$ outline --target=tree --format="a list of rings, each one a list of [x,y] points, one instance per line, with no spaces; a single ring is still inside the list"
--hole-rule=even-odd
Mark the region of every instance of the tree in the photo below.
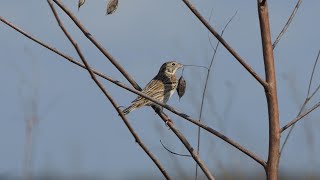
[[[313,107],[306,109],[306,105],[319,88],[314,91],[310,91],[315,71],[313,69],[309,83],[308,94],[304,104],[297,117],[290,121],[286,121],[284,126],[280,126],[278,98],[277,77],[274,56],[274,49],[284,33],[285,33],[288,26],[284,27],[282,32],[276,39],[274,44],[271,36],[267,1],[257,1],[256,8],[259,17],[255,23],[257,26],[259,23],[261,40],[262,54],[260,64],[264,69],[265,76],[250,65],[249,61],[245,59],[226,41],[200,12],[187,0],[181,1],[186,5],[182,7],[190,10],[192,17],[187,17],[195,21],[195,17],[202,23],[197,26],[205,27],[233,57],[243,68],[255,81],[254,86],[258,87],[259,91],[265,92],[266,101],[265,105],[268,119],[268,127],[262,127],[262,129],[268,132],[268,137],[267,160],[262,157],[243,145],[225,135],[212,126],[210,126],[189,114],[188,111],[180,111],[169,105],[158,102],[140,92],[141,88],[119,60],[112,55],[108,49],[103,47],[91,32],[89,32],[76,15],[58,0],[48,0],[52,11],[60,27],[76,51],[81,60],[77,61],[70,56],[37,39],[29,34],[19,29],[14,25],[5,19],[1,17],[1,21],[27,37],[67,60],[87,70],[94,82],[108,99],[127,127],[134,139],[155,164],[163,175],[170,180],[170,176],[162,164],[161,159],[158,159],[142,140],[136,132],[127,117],[122,114],[120,106],[116,101],[116,95],[111,95],[110,91],[102,84],[98,77],[102,78],[126,90],[144,97],[163,107],[174,114],[167,115],[158,108],[153,107],[155,111],[158,115],[178,138],[189,152],[191,156],[207,177],[209,179],[214,179],[216,171],[208,167],[207,163],[203,160],[182,131],[174,124],[176,118],[175,114],[180,118],[190,122],[210,134],[218,137],[249,157],[254,160],[265,169],[267,179],[278,179],[279,173],[280,150],[281,146],[280,140],[281,133],[308,114],[318,107],[320,103],[316,103]],[[97,71],[93,70],[83,51],[71,32],[64,27],[64,23],[60,20],[54,4],[62,10],[61,14],[65,14],[75,23],[77,27],[85,36],[111,63],[123,76],[130,83],[133,88],[120,82],[120,76],[116,78],[112,78]],[[297,10],[302,1],[298,0],[296,6],[286,25],[289,25]],[[203,98],[208,99],[214,92],[209,91]],[[148,70],[147,64],[138,64],[137,66]],[[192,110],[199,107],[194,101]],[[117,25],[117,22],[110,22],[109,25]],[[312,68],[315,69],[317,63],[317,59]],[[229,67],[224,67],[227,72]],[[210,105],[209,99],[206,105]],[[214,108],[212,105],[207,108]],[[192,76],[196,77],[195,72]],[[215,52],[218,52],[216,47]],[[263,101],[263,98],[258,101]]]

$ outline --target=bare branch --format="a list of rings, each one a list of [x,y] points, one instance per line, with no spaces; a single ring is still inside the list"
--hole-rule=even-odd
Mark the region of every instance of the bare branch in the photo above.
[[[309,96],[310,94],[311,85],[312,83],[315,70],[316,67],[319,59],[320,54],[320,50],[319,50],[314,64],[313,67],[309,83],[307,95],[306,99],[310,99],[318,92],[320,85],[320,83],[318,86],[312,94],[313,95]]]
[[[215,57],[217,51],[220,44],[219,40],[216,45],[216,47],[213,47],[210,40],[210,36],[209,38],[209,41],[212,48],[214,52],[213,53],[209,67],[207,73],[205,82],[205,86],[202,95],[201,103],[200,107],[199,122],[201,122],[203,110],[204,102],[204,100],[206,93],[208,82],[211,70]],[[201,131],[200,127],[198,127],[197,142],[197,152],[199,155],[200,151],[200,141]],[[223,36],[224,32],[232,20],[233,20],[237,13],[237,10],[235,13],[229,20],[224,27],[221,33],[221,37]],[[198,172],[198,167],[196,164],[196,169],[195,176],[197,180]],[[209,20],[211,17],[210,15],[210,17]],[[212,13],[211,14],[212,16]]]
[[[294,119],[292,120],[284,126],[281,128],[280,133],[281,133],[291,126],[293,125],[307,115],[316,109],[320,106],[320,102],[319,102],[316,104],[308,110],[305,112],[299,115]]]
[[[180,140],[185,146],[191,155],[194,160],[196,161],[207,177],[209,179],[215,179],[213,175],[212,175],[210,171],[203,161],[202,161],[197,153],[187,140],[177,128],[173,125],[172,120],[170,120],[168,116],[167,117],[164,113],[160,113],[161,117],[163,120],[177,136]],[[156,111],[158,112],[162,111],[158,107]]]
[[[260,5],[263,6],[265,5],[266,1],[267,0],[261,0]]]
[[[94,74],[79,48],[72,38],[68,33],[59,19],[56,12],[55,11],[52,3],[51,0],[47,0],[55,16],[60,27],[65,34],[73,45],[84,64],[89,73],[91,77],[97,85],[113,105],[123,120],[126,120],[125,116],[120,109],[113,99],[107,92],[102,85],[97,79]],[[173,124],[170,119],[166,118],[162,118],[169,126],[171,129],[177,136],[182,142],[188,150],[194,159],[199,165],[202,169],[208,178],[208,179],[213,180],[215,179],[211,173],[208,168],[200,158],[194,151],[193,149],[187,140],[179,130],[174,127]],[[159,161],[158,163],[156,163],[159,169],[161,170],[164,168],[160,165]],[[166,173],[164,174],[166,178],[170,178]],[[160,112],[160,107],[156,109]],[[130,122],[126,121],[126,124]],[[151,159],[152,156],[149,155]],[[149,153],[151,154],[150,150]]]
[[[206,27],[221,43],[238,61],[258,82],[263,86],[267,86],[267,83],[250,67],[238,54],[219,34],[214,29],[210,24],[198,11],[190,2],[189,0],[182,0],[193,13]]]
[[[210,35],[211,34],[208,30],[208,38],[210,45],[213,50],[214,51],[215,51],[214,46],[211,40]],[[211,20],[213,13],[213,9],[212,7],[210,14],[208,22],[209,22],[210,24]]]
[[[298,1],[290,16],[287,21],[285,25],[277,37],[272,46],[273,48],[274,49],[280,40],[287,30],[293,19],[296,13],[297,12],[302,1],[303,0],[298,0]]]
[[[301,114],[305,108],[307,104],[318,91],[320,88],[320,83],[317,87],[311,95],[310,95],[313,78],[318,61],[319,60],[320,50],[319,50],[314,64],[312,70],[312,71],[309,82],[307,93],[305,100],[296,118],[296,119],[300,120],[298,118]],[[295,123],[294,123],[290,125],[288,124],[285,126],[291,126],[291,127],[287,135],[286,136],[281,148],[280,153],[280,157],[286,144],[295,126]],[[280,131],[282,133],[286,128]],[[291,122],[294,121],[293,119]]]
[[[177,153],[168,149],[162,142],[160,139],[160,141],[161,145],[170,153],[178,156],[189,157],[191,157],[191,155],[189,155]]]
[[[139,90],[142,90],[134,80],[125,70],[113,57],[93,36],[90,33],[73,14],[65,5],[64,6],[60,0],[52,0],[72,19],[72,20],[78,27],[89,40],[106,56],[109,60],[123,75],[130,83],[133,87]]]
[[[239,144],[227,137],[221,133],[201,123],[200,123],[196,120],[191,119],[188,115],[175,111],[172,107],[157,101],[141,92],[131,88],[120,82],[109,77],[104,74],[97,71],[93,70],[94,73],[99,76],[118,86],[127,90],[143,97],[165,108],[183,118],[194,124],[199,126],[209,132],[230,144],[259,163],[260,164],[265,167],[266,165],[265,161],[256,155],[254,153],[243,147]],[[31,40],[37,43],[64,58],[70,62],[75,64],[85,69],[86,69],[86,67],[80,63],[76,61],[71,57],[61,52],[47,44],[44,43],[14,25],[0,16],[0,21],[4,22],[6,24],[10,27],[14,29],[18,32],[22,34]],[[159,115],[160,117],[164,117],[165,115],[161,112]]]
[[[265,88],[265,94],[267,99],[269,120],[269,142],[268,159],[266,171],[267,177],[268,180],[272,179],[278,179],[279,158],[280,142],[280,133],[279,114],[277,94],[276,76],[275,73],[274,58],[272,46],[271,41],[271,36],[269,24],[268,7],[266,2],[263,4],[259,3],[259,0],[257,0],[257,5],[259,17],[261,34],[263,53],[265,69],[266,81],[268,85]]]
[[[76,43],[71,36],[64,27],[60,20],[51,0],[47,0],[48,3],[57,21],[57,22],[61,29],[72,44],[77,52],[79,56],[84,64],[90,75],[93,80],[108,99],[111,103],[120,116],[135,139],[135,140],[148,155],[151,159],[156,165],[165,177],[167,179],[171,179],[170,177],[164,169],[163,167],[154,155],[147,148],[141,140],[130,124],[127,119],[111,96],[105,89],[102,84],[98,81],[82,53],[80,49]]]

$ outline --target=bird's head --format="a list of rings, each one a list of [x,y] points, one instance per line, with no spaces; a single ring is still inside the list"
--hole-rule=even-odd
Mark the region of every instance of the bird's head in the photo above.
[[[184,66],[183,65],[175,61],[169,61],[171,62],[167,62],[162,65],[159,71],[159,73],[164,73],[170,75],[175,75],[176,71],[180,68]]]

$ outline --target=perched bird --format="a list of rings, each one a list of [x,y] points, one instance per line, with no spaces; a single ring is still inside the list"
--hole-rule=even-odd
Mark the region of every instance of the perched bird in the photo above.
[[[160,69],[158,73],[146,86],[142,91],[142,93],[144,93],[149,96],[161,102],[166,103],[175,91],[177,87],[178,83],[178,81],[176,77],[176,72],[179,68],[183,67],[183,65],[174,61],[170,61],[163,64]],[[129,113],[134,110],[143,106],[148,106],[155,105],[153,102],[140,96],[138,96],[132,103],[131,105],[123,110],[123,112],[125,115]]]

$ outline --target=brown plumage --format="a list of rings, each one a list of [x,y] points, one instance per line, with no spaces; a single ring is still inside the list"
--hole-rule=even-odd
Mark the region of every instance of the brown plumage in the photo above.
[[[169,99],[176,89],[178,84],[178,81],[176,77],[176,71],[184,65],[178,63],[174,61],[170,61],[163,64],[160,69],[158,73],[146,86],[142,91],[142,92],[151,97],[161,102],[166,103]],[[136,109],[143,106],[150,106],[154,104],[153,102],[140,96],[138,96],[132,103],[130,106],[123,110],[123,114],[127,114]]]

